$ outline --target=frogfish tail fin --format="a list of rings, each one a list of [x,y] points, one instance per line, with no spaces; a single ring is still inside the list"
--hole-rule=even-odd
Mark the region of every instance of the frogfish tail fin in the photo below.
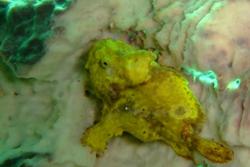
[[[209,160],[216,163],[225,163],[233,159],[234,154],[232,150],[227,146],[224,144],[215,141],[203,138],[196,136],[193,142],[193,145],[198,152]]]

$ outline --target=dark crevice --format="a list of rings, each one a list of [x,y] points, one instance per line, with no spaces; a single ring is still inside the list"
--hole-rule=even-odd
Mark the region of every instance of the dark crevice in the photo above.
[[[50,155],[48,154],[44,154],[31,152],[28,152],[24,153],[20,155],[6,160],[1,164],[0,163],[0,167],[34,167],[29,164],[28,164],[24,161],[29,160],[30,160],[34,158],[46,158],[48,159]]]

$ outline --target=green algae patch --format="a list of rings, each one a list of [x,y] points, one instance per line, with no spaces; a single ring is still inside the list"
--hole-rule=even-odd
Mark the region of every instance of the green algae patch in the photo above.
[[[51,29],[55,15],[67,9],[71,3],[71,1],[67,0],[60,1],[56,0],[35,0],[31,1],[27,0],[0,0],[0,23],[1,27],[0,32],[0,50],[4,55],[4,59],[9,63],[13,65],[16,64],[34,64],[44,55],[46,51],[45,40],[53,34]]]

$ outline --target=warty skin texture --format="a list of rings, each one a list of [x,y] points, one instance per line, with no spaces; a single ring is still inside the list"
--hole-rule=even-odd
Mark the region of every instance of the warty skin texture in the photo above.
[[[203,110],[198,101],[188,86],[188,82],[180,72],[172,68],[159,65],[156,61],[157,56],[153,52],[137,49],[121,41],[105,39],[96,42],[92,47],[89,52],[86,68],[89,74],[89,87],[92,94],[101,101],[102,108],[100,120],[94,125],[86,130],[81,140],[82,143],[91,147],[95,152],[103,152],[105,149],[109,140],[114,137],[122,135],[123,132],[127,132],[138,139],[143,142],[161,141],[171,146],[176,153],[180,156],[194,160],[193,155],[194,151],[197,151],[212,162],[223,163],[230,161],[233,157],[233,151],[225,145],[208,139],[202,138],[199,133],[205,120],[205,116]]]

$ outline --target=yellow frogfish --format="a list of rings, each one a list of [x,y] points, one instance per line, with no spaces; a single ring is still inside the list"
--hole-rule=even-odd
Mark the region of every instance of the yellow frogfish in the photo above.
[[[143,142],[147,142],[160,141],[167,144],[174,150],[177,155],[194,160],[194,151],[198,152],[212,162],[220,163],[224,163],[233,159],[233,151],[226,145],[211,139],[206,139],[200,136],[199,133],[205,120],[205,115],[201,106],[189,87],[187,79],[176,69],[158,64],[156,60],[157,56],[153,52],[139,49],[119,40],[108,39],[104,39],[96,42],[91,48],[88,55],[85,67],[89,75],[88,84],[92,95],[100,101],[101,116],[97,123],[87,129],[84,133],[81,139],[81,143],[90,147],[93,151],[100,152],[104,151],[110,139],[116,136],[121,136],[125,131]]]

